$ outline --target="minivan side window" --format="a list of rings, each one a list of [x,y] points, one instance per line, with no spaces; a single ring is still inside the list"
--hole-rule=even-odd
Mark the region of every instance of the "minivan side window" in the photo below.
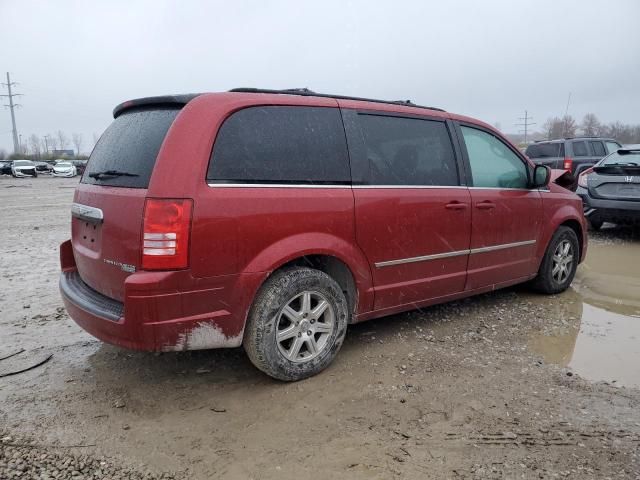
[[[350,169],[345,135],[340,113],[337,108],[293,106],[260,106],[247,108],[234,113],[224,122],[219,131],[213,150],[207,174],[207,181],[222,183],[277,183],[300,184],[350,184]]]
[[[500,140],[492,135],[476,128],[461,126],[462,132],[468,155],[474,187],[502,188],[527,188],[528,182],[527,172],[525,164],[515,153]]]
[[[358,117],[358,124],[365,144],[369,170],[369,185],[444,186],[457,186],[459,182],[456,161],[451,140],[445,123],[441,121],[360,113]]]
[[[572,144],[573,152],[574,156],[578,157],[579,156],[588,156],[588,152],[586,143],[584,141],[580,141],[578,142],[573,142]]]

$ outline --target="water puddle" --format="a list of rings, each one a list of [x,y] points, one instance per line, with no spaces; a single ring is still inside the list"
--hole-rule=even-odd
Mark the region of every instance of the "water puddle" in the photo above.
[[[562,319],[562,324],[535,334],[528,339],[529,348],[543,357],[545,361],[567,367],[582,377],[592,381],[605,381],[617,386],[640,387],[640,243],[636,238],[625,241],[608,242],[598,238],[590,244],[587,259],[580,267],[572,288],[549,303],[551,310],[555,308],[554,317]],[[616,235],[617,231],[613,230],[610,235]]]

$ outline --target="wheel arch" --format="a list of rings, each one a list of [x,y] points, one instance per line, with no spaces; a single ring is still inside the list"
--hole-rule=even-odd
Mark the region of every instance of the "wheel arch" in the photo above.
[[[578,240],[580,259],[583,260],[584,241],[583,232],[583,228],[579,221],[575,219],[570,218],[562,222],[558,227],[565,226],[570,228],[574,231],[576,235]]]
[[[318,233],[312,234],[296,235],[282,240],[271,245],[259,253],[245,268],[245,272],[268,272],[256,290],[257,292],[273,273],[286,267],[295,266],[306,266],[320,270],[331,276],[341,287],[347,298],[351,312],[354,314],[370,310],[373,305],[373,289],[371,272],[367,261],[361,250],[349,242],[329,234]]]
[[[571,228],[577,235],[580,253],[579,257],[581,263],[584,259],[587,245],[586,240],[586,227],[584,219],[577,214],[574,209],[569,206],[565,206],[557,211],[555,213],[547,223],[550,227],[546,229],[538,249],[538,258],[537,267],[539,268],[551,240],[554,234],[560,227],[565,226]]]

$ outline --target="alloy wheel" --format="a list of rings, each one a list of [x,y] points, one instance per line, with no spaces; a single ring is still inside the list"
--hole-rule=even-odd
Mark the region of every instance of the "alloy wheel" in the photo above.
[[[571,273],[572,265],[574,261],[574,255],[573,248],[569,240],[564,240],[558,244],[554,252],[552,266],[552,277],[559,285],[565,282]]]
[[[276,325],[276,341],[280,352],[284,357],[293,362],[307,362],[321,354],[327,347],[335,328],[335,311],[325,296],[318,292],[312,291],[303,291],[289,300],[278,314]]]

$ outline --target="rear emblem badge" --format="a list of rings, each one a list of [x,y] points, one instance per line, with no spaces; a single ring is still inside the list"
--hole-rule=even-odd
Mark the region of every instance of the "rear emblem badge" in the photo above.
[[[113,260],[107,259],[103,259],[104,262],[110,265],[116,266],[120,268],[122,270],[129,273],[133,273],[136,271],[136,267],[134,265],[126,264]]]
[[[633,177],[631,176],[626,176],[625,179],[626,182],[629,183],[633,182]]]

